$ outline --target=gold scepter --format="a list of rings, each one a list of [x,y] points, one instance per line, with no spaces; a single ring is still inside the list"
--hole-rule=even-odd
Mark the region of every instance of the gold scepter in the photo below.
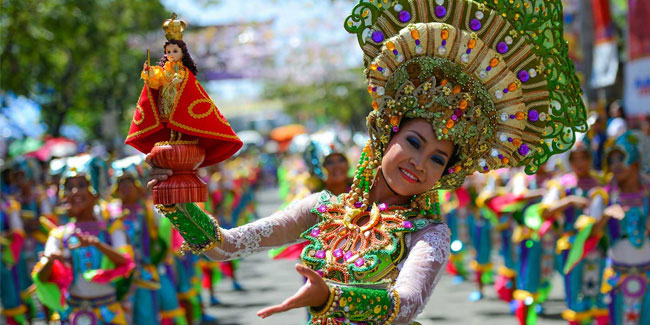
[[[147,49],[147,57],[146,61],[147,67],[147,74],[149,74],[149,70],[151,69],[150,60],[150,51],[151,50]],[[142,80],[142,77],[141,78]]]

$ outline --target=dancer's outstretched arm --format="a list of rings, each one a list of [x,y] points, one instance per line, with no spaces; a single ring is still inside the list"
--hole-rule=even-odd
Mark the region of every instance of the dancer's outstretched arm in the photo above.
[[[184,238],[186,248],[196,253],[203,253],[211,259],[220,261],[237,259],[262,250],[298,241],[301,234],[316,223],[319,218],[310,211],[317,205],[320,193],[317,193],[295,202],[284,209],[275,213],[270,216],[233,229],[221,229],[213,216],[207,214],[194,203],[177,204],[171,207],[162,207],[162,211]]]

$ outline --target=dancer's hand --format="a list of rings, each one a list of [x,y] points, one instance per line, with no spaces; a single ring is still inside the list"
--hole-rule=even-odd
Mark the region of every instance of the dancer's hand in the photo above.
[[[86,233],[79,232],[78,231],[77,236],[79,239],[79,247],[96,246],[100,243],[99,237]]]
[[[603,213],[604,216],[608,218],[612,218],[616,219],[621,220],[623,219],[625,215],[625,211],[624,210],[620,205],[616,204],[606,208]]]
[[[167,180],[169,176],[173,175],[173,170],[169,169],[158,168],[158,167],[154,165],[152,159],[150,158],[150,154],[148,154],[145,160],[153,169],[150,171],[147,183],[147,187],[150,191],[158,182],[161,182]]]
[[[48,258],[48,262],[51,261],[58,260],[62,262],[66,261],[62,253],[60,252],[52,252],[48,255],[44,257]]]
[[[582,209],[589,207],[591,201],[584,197],[576,195],[574,195],[571,200],[574,206],[575,206]]]
[[[311,306],[316,307],[324,305],[329,297],[329,288],[328,286],[320,275],[308,267],[301,264],[296,264],[296,271],[307,278],[307,282],[291,297],[287,298],[283,303],[275,306],[267,307],[257,312],[257,315],[262,318],[265,318],[276,313],[284,312],[292,309]]]

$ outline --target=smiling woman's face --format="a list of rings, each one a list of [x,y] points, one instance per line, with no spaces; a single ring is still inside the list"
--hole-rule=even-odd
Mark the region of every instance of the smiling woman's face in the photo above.
[[[79,176],[77,177],[72,177],[67,179],[64,184],[64,202],[70,204],[70,208],[69,212],[71,216],[78,216],[81,212],[92,208],[95,202],[95,197],[89,190],[90,183],[83,177]]]
[[[343,183],[347,182],[349,165],[347,160],[345,156],[339,153],[334,153],[336,154],[331,154],[324,159],[323,165],[327,172],[327,182],[334,183]]]
[[[438,140],[435,135],[430,124],[421,118],[405,121],[400,127],[400,131],[392,136],[381,163],[382,172],[389,186],[398,194],[404,196],[410,196],[420,194],[430,190],[441,177],[454,151],[454,143],[448,140]]]

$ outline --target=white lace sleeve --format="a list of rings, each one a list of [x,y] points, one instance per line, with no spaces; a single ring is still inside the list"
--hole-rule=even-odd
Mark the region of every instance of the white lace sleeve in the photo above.
[[[214,260],[230,260],[240,258],[262,250],[291,243],[296,242],[304,231],[318,222],[318,217],[309,211],[318,204],[321,193],[315,193],[301,200],[295,201],[283,210],[277,212],[268,217],[264,218],[243,226],[231,229],[222,229],[223,241],[213,249],[205,252],[205,255]]]
[[[407,324],[422,312],[428,301],[443,272],[442,272],[448,260],[450,245],[450,229],[444,224],[438,224],[429,226],[415,233],[407,235],[407,244],[409,251],[407,258],[403,263],[398,277],[395,286],[400,298],[400,309],[394,324]]]

